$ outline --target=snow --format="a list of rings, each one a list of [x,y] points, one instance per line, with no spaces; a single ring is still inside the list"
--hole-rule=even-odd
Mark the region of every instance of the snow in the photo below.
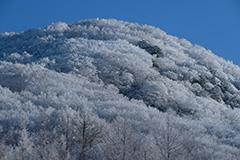
[[[230,152],[232,156],[237,156],[240,144],[239,138],[240,124],[240,100],[239,95],[240,91],[240,68],[230,62],[218,57],[211,52],[198,45],[193,45],[185,39],[181,39],[168,35],[164,31],[151,26],[141,25],[110,19],[83,20],[72,24],[61,22],[51,25],[45,29],[31,30],[21,33],[8,33],[0,35],[0,127],[6,134],[9,129],[9,125],[13,125],[14,130],[22,129],[24,138],[28,136],[26,132],[35,132],[42,129],[39,123],[45,118],[59,117],[46,123],[51,126],[56,123],[64,124],[58,119],[64,119],[63,117],[90,109],[92,113],[100,123],[106,125],[110,133],[116,133],[117,122],[126,124],[127,132],[134,133],[139,139],[143,134],[146,138],[147,145],[152,146],[149,140],[155,136],[160,129],[162,134],[166,131],[158,127],[166,123],[161,121],[169,117],[175,126],[182,126],[196,137],[192,139],[192,144],[206,146],[203,150],[194,153],[201,155],[205,154],[217,158],[221,157],[219,153]],[[146,48],[139,47],[138,43],[144,41],[151,47],[156,47],[163,52],[162,56],[151,55]],[[97,144],[103,148],[107,149],[106,145],[113,145],[111,141],[103,140],[107,143]],[[200,132],[205,136],[200,143],[196,131]],[[214,154],[206,153],[208,149],[214,147]],[[53,133],[54,127],[48,130]],[[128,137],[135,142],[134,137]],[[114,150],[108,151],[113,155]],[[173,132],[180,132],[180,128]],[[124,133],[121,131],[115,135]],[[31,143],[27,139],[26,143]],[[63,131],[59,133],[64,135]]]

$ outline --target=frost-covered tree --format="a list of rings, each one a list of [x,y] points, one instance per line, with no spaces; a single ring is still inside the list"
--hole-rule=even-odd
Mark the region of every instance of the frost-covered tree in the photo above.
[[[43,29],[34,29],[21,33],[12,33],[0,34],[0,159],[72,159],[135,159],[139,160],[178,159],[238,159],[240,144],[239,138],[240,124],[240,68],[232,63],[216,56],[209,50],[197,45],[192,45],[189,41],[168,35],[159,29],[151,26],[135,24],[111,19],[82,20],[71,24],[60,22]]]
[[[161,157],[160,159],[168,160],[172,160],[176,159],[181,160],[194,159],[194,156],[192,155],[197,148],[197,144],[194,144],[193,137],[196,136],[191,134],[193,133],[177,129],[179,128],[173,123],[172,122],[168,115],[165,120],[164,118],[163,121],[153,133],[153,141],[154,145],[158,148],[159,157]]]
[[[83,160],[89,159],[89,153],[92,147],[97,144],[101,142],[104,132],[104,122],[94,115],[91,110],[87,109],[86,110],[76,111],[69,108],[65,114],[64,118],[60,121],[62,121],[61,127],[60,127],[58,132],[62,133],[67,136],[66,137],[66,150],[69,150],[70,154],[71,152],[75,154],[76,154],[77,158]]]
[[[112,126],[108,131],[101,143],[98,146],[98,154],[101,155],[100,159],[108,160],[123,159],[121,160],[136,159],[141,159],[140,155],[141,149],[143,135],[136,133],[128,123],[123,119],[116,119]]]

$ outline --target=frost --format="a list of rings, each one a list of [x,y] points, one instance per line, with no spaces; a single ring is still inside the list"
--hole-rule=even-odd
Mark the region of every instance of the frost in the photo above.
[[[67,24],[63,22],[57,22],[59,23],[54,23],[50,25],[47,29],[51,31],[62,32],[69,29],[68,24]]]
[[[168,35],[159,29],[151,26],[135,24],[116,20],[95,19],[82,21],[71,24],[61,22],[51,25],[45,29],[30,30],[23,33],[0,34],[0,139],[0,159],[15,159],[20,156],[24,159],[73,159],[109,159],[113,158],[132,159],[166,159],[166,155],[175,159],[235,159],[239,158],[240,104],[240,68],[230,62],[218,57],[211,52],[198,45],[192,45],[189,41]],[[172,142],[176,142],[179,147],[173,151],[166,147]],[[97,138],[81,137],[81,135],[95,136]],[[169,140],[167,136],[174,138]],[[159,145],[160,141],[163,146]]]

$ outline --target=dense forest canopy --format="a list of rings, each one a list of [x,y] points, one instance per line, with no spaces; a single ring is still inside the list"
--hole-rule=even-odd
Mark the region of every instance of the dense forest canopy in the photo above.
[[[60,22],[43,29],[34,29],[21,33],[6,33],[0,35],[0,159],[63,159],[70,160],[74,159],[113,160],[117,159],[128,160],[195,160],[211,159],[221,160],[238,160],[240,155],[240,68],[232,63],[214,55],[211,51],[182,39],[168,35],[163,31],[155,27],[114,20],[97,19],[81,21],[71,24]]]

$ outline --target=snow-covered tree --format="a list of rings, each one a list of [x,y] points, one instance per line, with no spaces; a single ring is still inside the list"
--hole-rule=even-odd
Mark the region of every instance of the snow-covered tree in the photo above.
[[[163,31],[155,27],[130,23],[111,19],[93,19],[68,24],[60,22],[43,29],[34,29],[21,33],[12,33],[0,34],[0,159],[104,159],[135,159],[139,160],[178,159],[238,159],[240,144],[239,138],[240,124],[240,68],[232,63],[214,55],[211,51],[197,45],[192,45],[189,41],[168,35]]]

